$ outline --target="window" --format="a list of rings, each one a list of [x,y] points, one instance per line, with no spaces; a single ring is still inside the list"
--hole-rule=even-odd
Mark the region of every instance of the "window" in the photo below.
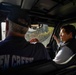
[[[6,22],[1,22],[1,28],[2,40],[4,40],[6,36]]]
[[[44,44],[45,48],[46,46],[49,42],[51,37],[51,35],[53,31],[54,27],[49,27],[49,26],[45,24],[41,24],[41,26],[40,24],[38,28],[38,25],[31,25],[34,26],[30,28],[25,37],[27,41],[31,40],[33,38],[37,38],[40,42]]]

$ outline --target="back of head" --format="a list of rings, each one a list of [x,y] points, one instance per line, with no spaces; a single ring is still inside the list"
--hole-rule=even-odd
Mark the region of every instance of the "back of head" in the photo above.
[[[16,9],[12,9],[10,13],[8,15],[9,24],[9,28],[11,31],[18,32],[22,34],[26,33],[28,28],[29,27],[31,22],[30,23],[30,18],[28,14],[26,13],[28,12],[23,9],[17,8]]]
[[[76,30],[74,26],[72,25],[64,25],[66,26],[62,26],[61,29],[63,29],[64,28],[66,33],[68,33],[66,34],[72,33],[73,38],[75,38],[76,32]]]

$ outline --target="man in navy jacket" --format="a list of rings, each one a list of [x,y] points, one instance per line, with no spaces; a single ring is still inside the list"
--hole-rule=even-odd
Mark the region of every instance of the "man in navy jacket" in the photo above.
[[[26,41],[25,37],[26,31],[27,33],[29,26],[30,28],[30,19],[27,13],[22,9],[18,9],[11,11],[8,16],[9,28],[6,39],[0,42],[0,68],[7,68],[17,66],[23,64],[32,63],[30,62],[41,60],[49,60],[50,58],[48,53],[43,44],[42,44],[38,42],[39,43],[33,43],[35,44],[31,43],[28,43],[30,42]]]

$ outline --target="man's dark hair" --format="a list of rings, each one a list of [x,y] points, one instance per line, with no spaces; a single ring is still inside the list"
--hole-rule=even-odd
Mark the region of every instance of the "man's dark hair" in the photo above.
[[[72,25],[66,25],[64,26],[63,26],[59,29],[63,29],[64,28],[66,33],[68,34],[72,32],[73,39],[74,37],[75,39],[76,31],[76,30],[74,26]]]

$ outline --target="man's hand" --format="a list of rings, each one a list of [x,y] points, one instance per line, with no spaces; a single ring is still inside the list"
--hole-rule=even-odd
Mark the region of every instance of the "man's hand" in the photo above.
[[[40,41],[36,38],[34,38],[29,41],[30,42],[38,42]]]

